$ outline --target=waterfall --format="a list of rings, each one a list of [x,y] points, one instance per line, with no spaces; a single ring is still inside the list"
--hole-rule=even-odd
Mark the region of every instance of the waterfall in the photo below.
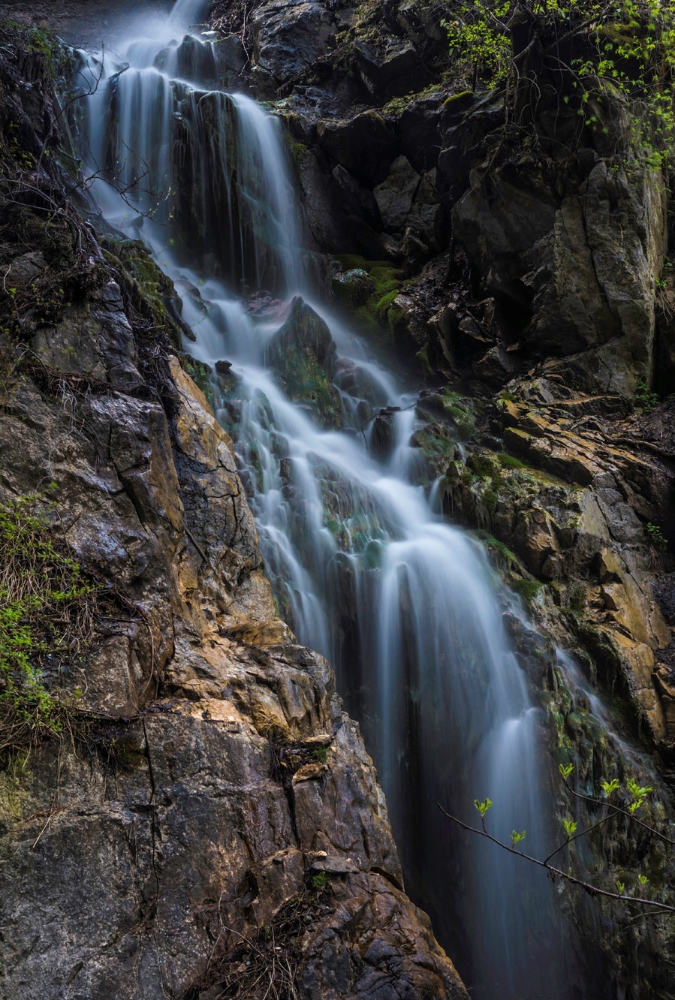
[[[478,823],[473,798],[494,800],[487,822],[495,835],[509,842],[512,829],[525,830],[530,854],[546,856],[556,835],[550,829],[553,807],[542,771],[541,717],[505,634],[496,584],[479,545],[434,513],[415,474],[420,460],[409,440],[417,426],[414,386],[400,385],[362,342],[313,295],[302,255],[302,226],[280,122],[245,95],[222,93],[216,86],[218,53],[210,39],[182,33],[200,15],[204,3],[179,0],[172,15],[145,38],[130,38],[124,58],[114,65],[91,56],[88,73],[102,80],[85,103],[88,123],[81,130],[83,156],[96,176],[92,193],[108,221],[133,239],[142,239],[185,295],[184,316],[198,339],[188,350],[212,367],[222,359],[232,363],[230,383],[214,380],[221,420],[231,431],[279,607],[301,641],[330,657],[349,710],[360,718],[385,789],[411,896],[431,913],[436,931],[478,1000],[518,1000],[540,996],[563,1000],[577,998],[570,970],[574,945],[546,876],[479,837],[462,832],[439,813],[437,802],[472,825]],[[279,366],[289,363],[280,335],[302,320],[328,348],[324,372],[291,393],[292,373],[280,381]],[[391,447],[380,455],[372,445],[372,415],[383,405],[394,406]]]

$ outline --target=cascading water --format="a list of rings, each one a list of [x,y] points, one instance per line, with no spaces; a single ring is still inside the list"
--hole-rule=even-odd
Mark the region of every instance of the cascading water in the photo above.
[[[513,828],[526,831],[531,854],[547,855],[552,839],[545,817],[553,812],[540,769],[539,719],[524,676],[506,640],[491,575],[478,544],[436,516],[415,479],[419,460],[409,441],[416,427],[415,394],[402,389],[350,332],[318,302],[285,304],[268,296],[266,308],[252,309],[245,296],[263,289],[286,300],[300,290],[306,302],[312,296],[301,249],[301,227],[279,122],[247,97],[217,90],[219,50],[209,39],[181,33],[200,16],[204,3],[179,0],[170,19],[131,39],[123,59],[115,67],[89,56],[85,71],[95,92],[85,101],[88,127],[81,129],[84,154],[96,176],[92,192],[107,221],[130,236],[144,240],[184,294],[184,316],[198,338],[189,351],[212,366],[224,357],[233,364],[228,385],[219,384],[220,417],[232,432],[278,603],[301,641],[330,657],[349,708],[361,719],[384,785],[412,896],[431,912],[436,929],[478,1000],[519,1000],[541,996],[567,1000],[578,997],[569,968],[572,949],[549,881],[479,837],[461,831],[439,814],[436,802],[474,823],[473,798],[491,797],[490,827],[505,841]],[[284,331],[308,323],[315,337],[329,344],[325,366],[333,381],[297,399],[278,375],[286,361]],[[395,405],[392,446],[378,459],[369,418],[383,405]]]

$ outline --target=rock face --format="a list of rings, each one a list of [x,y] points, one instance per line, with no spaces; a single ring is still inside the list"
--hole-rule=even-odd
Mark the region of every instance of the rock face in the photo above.
[[[299,646],[276,614],[271,591],[262,571],[255,527],[236,471],[231,443],[175,354],[167,357],[173,405],[170,419],[163,408],[125,393],[134,337],[116,283],[103,287],[114,308],[96,336],[84,320],[68,317],[40,337],[37,347],[67,379],[70,341],[75,332],[90,348],[79,353],[78,373],[104,383],[96,396],[78,400],[70,414],[26,377],[17,382],[0,420],[4,496],[32,493],[46,477],[59,485],[59,508],[70,544],[84,566],[111,580],[143,615],[101,643],[78,675],[63,681],[61,697],[78,684],[77,704],[97,718],[83,744],[39,746],[21,769],[11,768],[0,775],[3,955],[2,997],[181,997],[213,975],[226,975],[228,957],[244,937],[271,923],[287,901],[312,892],[312,872],[327,871],[316,914],[298,942],[298,973],[308,996],[375,994],[396,969],[397,989],[450,998],[462,989],[453,967],[433,939],[427,920],[406,898],[383,797],[357,728],[340,710],[331,669],[321,657]],[[73,418],[87,431],[73,435]]]
[[[331,668],[321,656],[300,646],[277,614],[230,440],[182,360],[177,298],[141,246],[109,235],[96,237],[67,200],[56,169],[37,178],[61,199],[69,221],[60,230],[24,204],[15,205],[0,248],[2,266],[16,284],[2,295],[0,450],[0,504],[40,494],[47,482],[55,496],[54,536],[119,608],[94,627],[84,656],[59,661],[45,681],[70,721],[68,733],[38,740],[26,753],[3,755],[0,771],[0,996],[5,1000],[212,998],[255,960],[263,995],[282,963],[284,987],[303,997],[425,996],[444,1000],[467,995],[449,959],[434,939],[428,919],[406,896],[383,795],[356,724],[342,712]],[[16,50],[35,83],[16,90],[17,62],[7,48],[0,59],[2,113],[35,137],[54,101],[51,79],[38,55],[31,65],[23,45]],[[335,348],[324,322],[298,298],[270,348],[282,362],[289,344],[324,379],[333,373]]]
[[[575,193],[559,197],[537,167],[527,162],[495,172],[484,184],[474,177],[469,190],[453,208],[453,231],[485,278],[485,290],[506,308],[528,307],[533,317],[520,336],[542,353],[582,354],[580,362],[599,390],[618,392],[627,396],[635,392],[638,381],[651,378],[654,353],[654,274],[660,272],[665,249],[665,192],[660,173],[644,173],[637,182],[629,182],[622,168],[598,159]]]
[[[326,52],[327,43],[335,35],[335,23],[329,11],[324,4],[316,2],[298,2],[294,0],[281,0],[263,5],[255,12],[253,20],[253,35],[256,49],[257,65],[261,71],[271,75],[277,84],[287,82],[307,69]]]

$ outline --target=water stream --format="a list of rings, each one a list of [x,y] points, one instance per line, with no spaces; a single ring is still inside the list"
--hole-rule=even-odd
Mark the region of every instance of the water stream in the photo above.
[[[85,72],[95,92],[83,102],[87,117],[79,138],[91,173],[98,173],[92,193],[106,220],[130,238],[143,239],[184,296],[184,316],[198,339],[185,347],[202,362],[230,361],[232,375],[215,386],[223,424],[231,431],[279,607],[301,642],[324,653],[335,666],[339,690],[362,725],[386,792],[411,896],[431,913],[436,932],[478,1000],[572,1000],[581,996],[574,984],[572,943],[552,887],[545,875],[476,836],[463,833],[439,813],[437,801],[469,823],[478,821],[473,799],[491,797],[490,829],[509,842],[512,829],[526,830],[529,852],[546,856],[554,835],[546,819],[553,813],[542,762],[539,713],[505,635],[496,585],[479,544],[434,513],[419,479],[419,455],[409,442],[419,422],[415,411],[416,385],[403,385],[317,297],[303,244],[303,227],[280,121],[246,96],[217,91],[219,51],[207,37],[187,34],[206,4],[179,0],[167,21],[130,24],[127,49],[118,57],[87,55]],[[293,402],[280,383],[275,347],[293,295],[299,295],[329,327],[337,352],[330,364],[334,389],[327,390],[339,418],[327,419],[313,399]],[[394,406],[391,447],[383,454],[374,448],[372,415],[384,405]],[[261,308],[251,309],[250,293],[268,291]]]

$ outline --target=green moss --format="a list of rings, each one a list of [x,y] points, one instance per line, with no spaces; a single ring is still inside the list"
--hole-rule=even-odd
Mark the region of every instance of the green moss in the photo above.
[[[516,556],[505,544],[485,530],[479,529],[474,532],[476,537],[486,545],[488,549],[494,551],[507,568],[516,568],[519,564]]]
[[[497,456],[500,464],[504,469],[511,470],[527,468],[523,462],[511,455],[505,453],[501,453]]]
[[[211,408],[215,410],[216,403],[214,389],[212,368],[209,365],[185,353],[181,353],[180,357],[183,368],[196,384],[203,393],[209,403]]]
[[[432,425],[428,428],[423,428],[416,433],[415,439],[424,457],[436,470],[447,469],[454,457],[455,451],[455,443],[448,433],[448,429],[441,425]]]
[[[537,597],[541,590],[542,586],[538,581],[522,579],[518,579],[512,585],[513,589],[522,597],[526,604],[531,604]]]
[[[467,465],[479,476],[492,478],[497,470],[497,466],[494,460],[490,455],[483,453],[479,454],[471,453],[467,460]]]
[[[300,404],[309,409],[318,425],[325,428],[338,428],[341,422],[341,408],[340,397],[325,369],[319,363],[309,350],[296,349],[288,354],[284,362],[283,369],[280,373],[286,391],[292,401]]]
[[[307,146],[301,142],[290,142],[291,155],[296,164],[300,164],[308,150]]]
[[[429,360],[427,346],[418,351],[415,356],[421,364],[424,371],[429,374],[432,374],[432,369]]]
[[[152,331],[165,330],[173,347],[180,351],[182,347],[182,328],[172,314],[176,309],[169,311],[169,305],[176,297],[175,289],[171,281],[156,264],[148,250],[142,242],[133,240],[117,240],[106,238],[102,243],[105,258],[115,269],[122,285],[128,294],[136,311],[152,325]]]
[[[398,294],[398,290],[396,289],[390,291],[386,294],[375,304],[374,311],[376,317],[381,320],[388,318],[388,313]],[[400,310],[392,310],[392,312],[403,312]]]
[[[401,332],[401,328],[405,319],[405,313],[394,305],[395,300],[400,291],[403,271],[387,261],[370,261],[361,256],[352,254],[346,254],[336,256],[345,270],[361,270],[367,273],[374,285],[374,290],[364,304],[353,310],[353,317],[365,335],[379,336],[386,327],[390,335],[394,336]]]
[[[488,513],[493,514],[497,506],[498,500],[497,494],[488,486],[483,492],[481,498],[483,505],[488,512]]]
[[[460,407],[452,405],[446,408],[456,424],[459,439],[463,441],[467,440],[472,437],[475,432],[475,421],[473,415]]]
[[[458,102],[474,97],[474,92],[467,89],[451,95],[444,100],[444,107],[449,108]]]

